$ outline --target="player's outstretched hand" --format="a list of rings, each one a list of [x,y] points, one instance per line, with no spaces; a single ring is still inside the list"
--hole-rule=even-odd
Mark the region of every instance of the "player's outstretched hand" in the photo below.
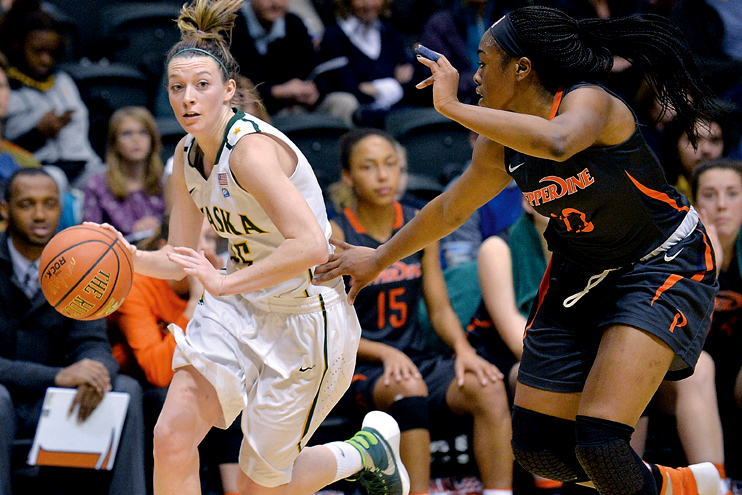
[[[458,101],[457,97],[459,80],[459,73],[451,64],[443,54],[435,61],[418,54],[416,60],[431,69],[431,76],[417,84],[416,88],[421,89],[433,84],[433,102],[435,107],[439,112],[443,113],[443,107],[449,103]]]
[[[173,247],[174,251],[167,254],[169,260],[183,267],[184,274],[196,277],[203,285],[204,289],[213,295],[217,296],[224,295],[223,286],[225,275],[220,274],[219,272],[205,256],[203,250],[197,252],[191,248],[183,247]]]
[[[343,275],[349,275],[353,278],[351,288],[348,294],[348,301],[351,305],[360,290],[374,280],[385,267],[379,266],[376,256],[378,251],[370,248],[355,246],[331,237],[330,243],[342,251],[332,254],[327,262],[316,267],[313,283],[322,283]]]
[[[94,222],[83,222],[83,225],[94,225],[100,227],[113,233],[117,236],[119,241],[123,246],[129,253],[134,260],[137,252],[137,248],[126,240],[121,232],[111,225],[107,223],[98,224]]]

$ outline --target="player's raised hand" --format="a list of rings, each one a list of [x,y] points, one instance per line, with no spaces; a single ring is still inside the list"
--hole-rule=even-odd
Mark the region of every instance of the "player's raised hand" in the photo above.
[[[355,246],[331,237],[330,243],[341,251],[330,255],[330,259],[325,263],[316,267],[313,282],[321,283],[343,275],[349,275],[353,278],[351,288],[348,294],[348,303],[353,304],[356,296],[361,289],[373,281],[385,267],[380,265],[377,259],[377,251],[371,248]]]
[[[417,84],[416,88],[421,89],[433,84],[433,102],[436,109],[441,113],[443,108],[447,103],[458,101],[457,97],[459,80],[459,73],[451,64],[445,56],[438,54],[439,58],[435,61],[422,55],[418,54],[416,60],[431,69],[431,76]]]

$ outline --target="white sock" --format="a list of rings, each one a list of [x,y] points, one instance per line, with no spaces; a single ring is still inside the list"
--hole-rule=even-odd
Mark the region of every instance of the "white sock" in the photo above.
[[[337,441],[325,444],[325,447],[329,448],[335,456],[337,467],[336,473],[333,482],[347,478],[357,473],[363,469],[363,464],[360,452],[353,446],[346,442]]]
[[[482,495],[513,495],[513,493],[512,489],[484,489],[482,493]]]

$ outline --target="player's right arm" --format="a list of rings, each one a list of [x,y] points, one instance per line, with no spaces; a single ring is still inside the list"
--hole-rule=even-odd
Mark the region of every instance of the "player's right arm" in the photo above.
[[[142,251],[128,244],[119,233],[119,237],[129,249],[133,260],[135,272],[155,278],[164,279],[180,280],[186,276],[181,266],[173,262],[168,258],[168,254],[174,252],[173,246],[189,247],[193,249],[197,248],[203,216],[193,201],[187,189],[184,173],[184,157],[182,153],[176,152],[174,156],[173,172],[171,177],[174,201],[170,216],[168,244],[158,251]],[[183,150],[185,146],[185,136],[177,145],[176,150]]]
[[[344,250],[340,253],[332,255],[331,261],[316,268],[314,281],[320,283],[341,275],[351,275],[356,281],[349,294],[349,300],[352,301],[359,290],[376,278],[379,272],[393,263],[422,249],[453,231],[459,226],[476,210],[505,188],[512,178],[505,172],[503,146],[480,136],[474,148],[472,163],[449,189],[431,201],[408,223],[388,241],[375,250],[367,248],[354,247],[344,243],[337,245]]]

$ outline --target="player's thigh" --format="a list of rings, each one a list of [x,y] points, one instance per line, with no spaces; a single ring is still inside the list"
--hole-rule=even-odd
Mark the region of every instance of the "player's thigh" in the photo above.
[[[559,392],[540,389],[518,382],[515,391],[514,405],[533,411],[551,416],[568,420],[574,420],[576,416],[580,403],[581,393]]]
[[[625,325],[615,325],[609,327],[604,331],[595,360],[592,366],[583,391],[578,414],[606,419],[630,425],[635,425],[665,376],[675,356],[674,350],[656,336],[637,328]]]
[[[216,391],[211,383],[192,366],[185,366],[177,370],[169,387],[163,408],[158,421],[157,428],[189,436],[200,441],[221,416],[222,412]]]

